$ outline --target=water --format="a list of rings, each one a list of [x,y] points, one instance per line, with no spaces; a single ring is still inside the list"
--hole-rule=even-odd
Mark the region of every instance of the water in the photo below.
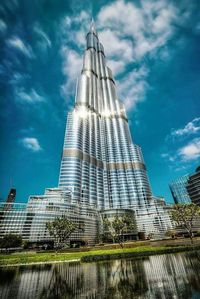
[[[0,268],[0,298],[6,299],[9,298],[15,299],[32,298],[48,299],[65,298],[70,299],[74,298],[101,299],[108,299],[123,298],[127,299],[138,298],[145,298],[172,299],[176,298],[187,299],[191,298],[194,299],[200,298],[200,252],[188,253],[162,255],[149,257],[142,260],[116,260],[105,262],[83,264],[79,263],[68,263],[45,265]]]

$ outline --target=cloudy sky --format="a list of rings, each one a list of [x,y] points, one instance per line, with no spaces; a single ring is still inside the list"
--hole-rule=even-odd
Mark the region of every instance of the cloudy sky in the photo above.
[[[92,15],[95,20],[99,36],[104,46],[108,64],[112,68],[116,81],[119,98],[125,103],[134,142],[139,144],[142,148],[154,194],[164,196],[168,202],[173,202],[167,184],[172,180],[184,174],[192,172],[199,165],[200,149],[200,0],[178,1],[163,0],[125,1],[110,1],[100,0],[96,1],[36,0],[2,0],[0,4],[0,144],[1,151],[0,160],[0,198],[5,199],[11,185],[17,188],[17,201],[26,202],[30,194],[42,194],[45,188],[57,186],[67,112],[73,107],[76,79],[80,71],[85,43],[85,38]]]

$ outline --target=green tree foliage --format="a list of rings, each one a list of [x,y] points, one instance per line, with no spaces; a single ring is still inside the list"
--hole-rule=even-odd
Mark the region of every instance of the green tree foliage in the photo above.
[[[123,235],[125,227],[125,224],[122,218],[118,217],[118,216],[117,214],[112,222],[112,228],[114,232],[115,238],[115,240],[116,238],[121,247],[123,247]]]
[[[174,205],[173,209],[171,212],[172,219],[177,225],[182,227],[186,229],[186,231],[187,231],[192,243],[193,243],[193,232],[194,222],[200,214],[200,207],[195,204],[191,203],[192,204],[180,204]]]
[[[113,241],[114,244],[114,236],[112,236],[111,231],[111,223],[108,219],[107,217],[103,217],[103,239],[104,241],[108,241],[111,238]]]
[[[63,248],[71,234],[76,230],[77,226],[74,222],[70,220],[66,217],[59,217],[54,220],[46,223],[46,226],[49,232],[50,236],[52,236],[54,240],[54,243],[57,248]]]
[[[8,235],[3,235],[5,236],[1,239],[0,240],[0,248],[6,248],[6,249],[10,248],[14,248],[21,247],[22,243],[22,237],[20,235],[10,234],[6,234]]]
[[[131,214],[127,212],[127,213],[122,216],[121,217],[116,214],[114,218],[115,219],[110,220],[106,217],[103,218],[103,222],[104,238],[107,240],[111,238],[113,241],[113,242],[117,241],[120,245],[122,247],[123,247],[124,235],[124,233],[133,232],[136,230],[136,224],[135,220]]]
[[[174,239],[177,233],[177,231],[172,229],[168,230],[165,234],[165,236],[170,237],[173,239]]]
[[[132,212],[131,214],[127,212],[123,215],[122,220],[125,226],[124,227],[124,231],[129,232],[127,231],[132,231],[132,232],[136,230],[137,228],[135,219],[133,217]]]

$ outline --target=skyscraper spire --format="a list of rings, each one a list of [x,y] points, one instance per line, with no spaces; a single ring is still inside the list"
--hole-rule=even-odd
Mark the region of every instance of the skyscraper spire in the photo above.
[[[96,34],[97,34],[96,29],[95,23],[93,17],[91,19],[90,28],[90,32],[92,32]]]

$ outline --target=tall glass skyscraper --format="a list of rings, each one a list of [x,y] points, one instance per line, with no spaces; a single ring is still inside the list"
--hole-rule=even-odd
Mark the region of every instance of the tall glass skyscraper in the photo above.
[[[46,226],[46,222],[64,215],[76,222],[80,229],[70,236],[71,240],[82,241],[87,240],[88,244],[93,244],[99,241],[99,236],[103,230],[102,221],[104,217],[112,218],[116,214],[120,216],[127,212],[135,219],[137,228],[132,234],[133,238],[137,237],[137,232],[156,237],[163,237],[164,233],[171,227],[171,223],[167,207],[162,199],[153,196],[151,190],[141,150],[139,146],[133,143],[129,128],[128,121],[123,103],[118,98],[114,81],[111,70],[107,66],[103,47],[99,40],[93,22],[86,38],[86,48],[83,60],[83,65],[77,85],[75,104],[73,110],[69,113],[67,121],[62,159],[61,164],[58,188],[47,188],[44,195],[30,196],[27,204],[20,209],[16,204],[10,209],[5,209],[5,205],[0,205],[0,237],[7,233],[19,232],[24,239],[32,242],[45,241],[50,239]]]
[[[200,167],[199,165],[196,169],[195,173],[190,174],[189,177],[188,181],[188,185],[186,186],[188,194],[192,202],[192,203],[196,204],[200,206]]]
[[[83,60],[83,65],[80,76],[78,79],[74,109],[69,113],[67,122],[63,153],[60,172],[59,187],[65,187],[71,189],[73,195],[73,199],[94,205],[102,209],[108,208],[125,207],[135,204],[141,207],[148,205],[149,201],[152,197],[151,190],[141,150],[139,146],[133,143],[129,128],[128,121],[123,103],[119,99],[116,91],[116,87],[111,70],[106,64],[106,60],[103,46],[100,42],[93,22],[86,38],[86,48]]]
[[[170,190],[175,203],[175,204],[184,203],[191,203],[191,200],[188,193],[187,188],[189,177],[189,175],[187,174],[177,179],[172,181],[169,185]]]

